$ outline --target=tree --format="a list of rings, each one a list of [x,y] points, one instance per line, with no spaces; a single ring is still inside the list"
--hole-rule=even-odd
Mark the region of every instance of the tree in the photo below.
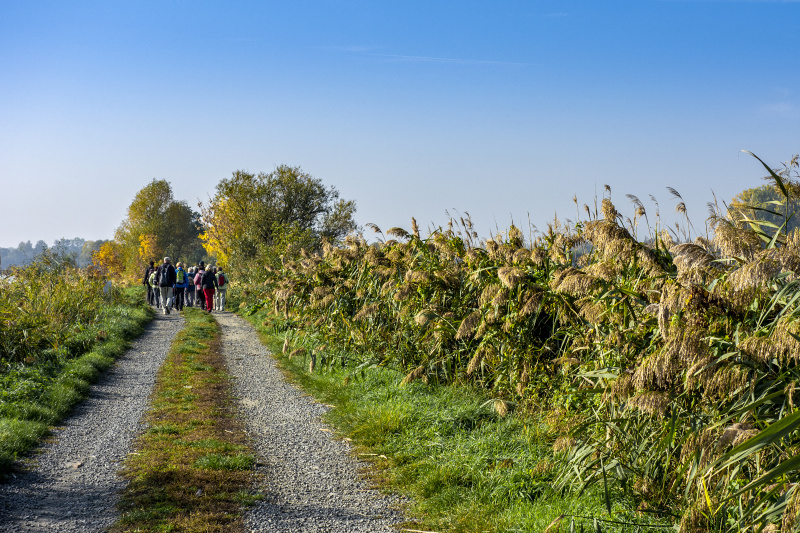
[[[93,254],[99,250],[103,244],[109,241],[105,240],[98,240],[96,241],[86,241],[82,246],[79,254],[77,258],[78,267],[85,267],[93,263]]]
[[[310,250],[319,247],[323,239],[336,243],[349,233],[358,229],[353,217],[356,208],[354,200],[340,200],[338,191],[334,186],[326,187],[320,179],[302,171],[300,167],[280,166],[271,173],[252,174],[242,171],[235,171],[230,178],[221,180],[216,189],[216,193],[207,205],[200,205],[206,232],[202,237],[207,251],[216,255],[222,264],[232,267],[231,262],[242,268],[251,261],[258,260],[262,261],[275,256],[276,250],[285,251],[288,243],[298,250],[300,245]]]
[[[116,230],[115,240],[120,247],[121,259],[125,272],[129,275],[138,275],[143,267],[151,260],[156,260],[165,255],[172,257],[174,261],[195,262],[206,258],[199,236],[202,230],[199,214],[191,209],[185,201],[175,201],[169,181],[155,179],[137,193],[128,209],[127,216]]]
[[[119,276],[123,275],[125,266],[123,261],[124,257],[122,247],[114,241],[105,241],[92,255],[92,261],[91,265],[102,275],[110,276]]]

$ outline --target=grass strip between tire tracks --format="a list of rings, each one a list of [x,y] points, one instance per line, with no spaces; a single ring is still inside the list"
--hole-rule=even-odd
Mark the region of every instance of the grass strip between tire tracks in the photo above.
[[[188,308],[183,311],[187,327],[176,336],[169,354],[158,375],[150,409],[146,416],[149,429],[138,438],[122,472],[129,480],[121,505],[122,517],[111,531],[242,531],[242,508],[257,498],[249,491],[255,459],[248,445],[244,429],[231,402],[229,382],[219,341],[219,328],[212,316],[197,309]]]

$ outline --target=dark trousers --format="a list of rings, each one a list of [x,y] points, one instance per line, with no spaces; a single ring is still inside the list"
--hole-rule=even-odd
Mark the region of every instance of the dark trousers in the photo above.
[[[145,285],[145,286],[147,290],[147,300],[148,304],[152,306],[155,303],[153,290],[149,284]]]
[[[173,307],[178,310],[183,310],[184,305],[185,289],[184,287],[174,287],[174,300]]]
[[[205,310],[206,309],[205,302],[205,298],[204,293],[202,289],[198,287],[197,292],[197,297],[200,303],[200,308]]]

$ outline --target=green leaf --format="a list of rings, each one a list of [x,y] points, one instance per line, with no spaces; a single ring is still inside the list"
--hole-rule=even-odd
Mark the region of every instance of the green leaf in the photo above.
[[[742,152],[749,154],[760,162],[768,172],[773,179],[775,180],[776,184],[787,199],[789,198],[789,194],[787,190],[781,177],[776,174],[772,169],[757,156],[753,153],[747,150],[742,150]]]
[[[737,497],[752,489],[763,485],[777,477],[791,471],[800,469],[800,455],[791,458],[783,462],[759,478],[749,483],[733,495],[728,497],[725,501],[728,501]]]
[[[715,462],[715,464],[721,464],[722,469],[732,464],[737,462],[769,445],[777,442],[797,429],[800,425],[800,409],[792,414],[783,418],[751,438],[735,447]]]

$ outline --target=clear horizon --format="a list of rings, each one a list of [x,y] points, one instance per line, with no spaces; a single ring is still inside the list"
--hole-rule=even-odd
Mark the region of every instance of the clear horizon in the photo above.
[[[269,172],[282,163],[300,167],[358,203],[357,222],[409,228],[412,215],[424,227],[446,224],[446,213],[470,213],[482,238],[514,222],[526,229],[529,219],[541,230],[556,212],[561,219],[575,218],[573,195],[588,205],[610,184],[614,203],[627,216],[634,212],[626,193],[640,197],[652,217],[651,193],[658,199],[662,216],[670,220],[676,203],[665,188],[674,187],[682,194],[694,225],[701,227],[713,192],[724,202],[744,189],[762,184],[761,164],[739,150],[750,150],[775,167],[800,151],[800,31],[800,3],[791,1],[676,0],[523,2],[367,2],[352,0],[321,2],[70,2],[9,0],[0,7],[0,154],[0,247],[78,237],[88,240],[110,239],[137,191],[155,178],[170,181],[176,197],[192,206],[214,194],[214,185],[237,169]]]

